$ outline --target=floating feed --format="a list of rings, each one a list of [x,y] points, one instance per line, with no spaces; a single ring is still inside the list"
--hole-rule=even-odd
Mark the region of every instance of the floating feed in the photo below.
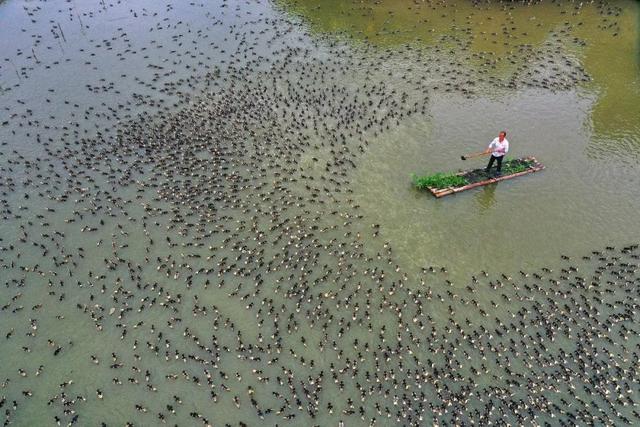
[[[420,189],[427,189],[437,198],[471,189],[477,187],[517,177],[542,170],[545,167],[532,156],[523,158],[507,160],[503,162],[501,176],[487,174],[484,168],[469,170],[457,173],[439,173],[427,176],[413,176],[413,185]]]

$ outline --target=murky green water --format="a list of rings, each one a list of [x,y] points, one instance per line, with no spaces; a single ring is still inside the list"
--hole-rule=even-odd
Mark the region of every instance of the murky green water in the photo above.
[[[636,424],[639,386],[637,317],[640,157],[639,7],[637,2],[593,3],[349,2],[335,1],[221,2],[34,2],[0,1],[1,199],[0,250],[0,407],[5,425],[242,425],[479,425]],[[410,187],[410,174],[482,166],[483,160],[462,162],[459,155],[483,149],[500,129],[507,129],[513,156],[534,155],[548,167],[540,173],[437,200]]]
[[[283,2],[303,18],[308,20],[313,30],[322,33],[334,33],[385,48],[413,43],[440,46],[442,51],[453,51],[453,57],[471,71],[506,80],[523,70],[534,78],[545,79],[545,71],[537,67],[526,66],[553,40],[564,40],[557,48],[569,60],[578,59],[591,78],[591,83],[580,86],[598,95],[587,119],[592,131],[591,140],[616,150],[606,142],[613,138],[624,141],[623,145],[625,149],[637,142],[638,128],[638,108],[640,55],[638,49],[638,3],[633,1],[612,4],[559,2],[552,4],[543,2],[523,7],[516,4],[483,4],[478,7],[469,2],[449,2],[435,7],[432,3],[418,2],[408,5],[401,1],[359,2],[322,1],[294,1]],[[553,58],[551,68],[562,67],[562,61]],[[562,77],[571,80],[576,74],[569,73]]]
[[[602,6],[573,4],[537,4],[524,7],[506,3],[476,7],[469,2],[455,2],[437,6],[423,2],[337,2],[285,1],[318,33],[330,33],[390,50],[408,45],[438,46],[466,71],[457,70],[459,83],[480,94],[471,98],[458,95],[438,95],[429,100],[430,119],[418,118],[408,121],[381,137],[364,158],[354,183],[362,205],[377,222],[383,223],[394,246],[418,266],[429,264],[445,265],[453,259],[464,278],[474,269],[489,269],[497,265],[508,271],[550,263],[563,252],[580,253],[604,240],[624,241],[635,233],[640,199],[636,198],[638,181],[640,72],[637,2],[616,3],[612,15],[600,13]],[[502,128],[508,130],[513,156],[536,155],[548,168],[545,173],[522,180],[488,187],[446,200],[434,200],[411,189],[407,178],[410,173],[429,173],[482,166],[484,159],[463,163],[458,155],[482,150]],[[522,77],[539,81],[571,61],[577,61],[589,76],[570,90],[561,91],[521,88],[517,90],[483,87],[481,80],[495,79],[506,84]],[[381,65],[395,71],[390,78],[401,81],[398,86],[412,90],[403,80],[438,67],[429,61],[413,64],[380,61]],[[576,72],[568,72],[559,79],[573,80]]]

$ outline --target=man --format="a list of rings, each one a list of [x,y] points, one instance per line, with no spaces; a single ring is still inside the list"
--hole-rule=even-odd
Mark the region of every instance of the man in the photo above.
[[[487,154],[491,153],[490,159],[488,164],[485,170],[488,175],[490,170],[493,165],[494,161],[497,161],[497,175],[500,175],[501,173],[502,162],[504,157],[509,150],[509,143],[506,137],[506,131],[501,131],[498,137],[493,140],[489,145],[487,150],[483,153]]]

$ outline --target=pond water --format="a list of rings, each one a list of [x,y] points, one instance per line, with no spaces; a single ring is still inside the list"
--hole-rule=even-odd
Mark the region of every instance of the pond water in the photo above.
[[[637,235],[638,192],[640,140],[640,97],[637,2],[618,3],[615,10],[602,14],[602,6],[562,3],[539,3],[523,7],[512,3],[475,5],[470,2],[453,2],[436,6],[429,2],[331,2],[293,1],[284,3],[309,22],[315,32],[325,32],[388,49],[409,44],[424,44],[450,51],[460,80],[472,82],[477,95],[472,97],[443,93],[430,97],[429,116],[406,121],[378,139],[365,156],[354,181],[360,203],[371,218],[384,225],[387,237],[408,263],[444,265],[453,259],[461,279],[480,269],[501,268],[508,271],[548,264],[562,253],[582,253],[600,242],[625,242]],[[408,175],[462,170],[480,166],[484,159],[461,163],[459,155],[482,150],[502,129],[508,130],[512,156],[536,155],[548,168],[543,174],[487,187],[444,200],[435,200],[412,189]],[[578,61],[589,77],[566,91],[483,87],[478,74],[506,82],[521,76],[545,76],[544,62],[558,69],[563,61]],[[551,57],[539,64],[536,58],[547,53],[549,43],[557,39],[565,40],[554,49],[563,59]],[[430,68],[429,62],[399,66]],[[393,79],[405,78],[397,69]],[[385,64],[391,69],[399,65],[392,62]],[[410,83],[400,86],[412,91]],[[571,80],[574,72],[563,76]]]
[[[640,186],[640,7],[638,2],[477,2],[296,0],[229,2],[18,1],[0,1],[0,191],[0,340],[0,407],[5,425],[423,425],[479,425],[637,424],[640,386],[637,326]],[[483,167],[485,159],[462,161],[459,155],[482,150],[504,128],[514,157],[533,155],[547,167],[542,172],[439,199],[411,187],[411,175]]]

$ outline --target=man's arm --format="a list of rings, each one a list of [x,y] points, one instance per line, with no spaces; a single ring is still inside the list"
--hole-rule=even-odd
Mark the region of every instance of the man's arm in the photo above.
[[[487,149],[482,153],[487,154],[488,154],[492,152],[493,148],[493,140],[489,145]]]

